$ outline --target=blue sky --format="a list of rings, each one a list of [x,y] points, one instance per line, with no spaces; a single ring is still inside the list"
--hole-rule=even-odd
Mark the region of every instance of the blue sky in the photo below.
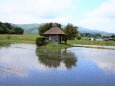
[[[0,21],[3,22],[7,22],[17,24],[21,24],[38,23],[52,22],[56,22],[67,25],[65,24],[71,23],[75,25],[80,26],[91,29],[99,30],[104,31],[111,32],[115,33],[115,23],[114,25],[115,19],[115,5],[114,7],[115,0],[0,0]]]

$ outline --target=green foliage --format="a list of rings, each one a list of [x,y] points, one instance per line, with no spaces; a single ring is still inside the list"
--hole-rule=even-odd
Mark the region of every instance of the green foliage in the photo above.
[[[77,36],[77,39],[80,40],[81,40],[81,36]]]
[[[23,34],[24,30],[22,28],[18,27],[13,27],[14,33],[17,34]]]
[[[115,38],[115,35],[112,35],[111,38]]]
[[[0,26],[0,34],[4,34],[9,32],[8,27],[3,23],[1,23]]]
[[[113,40],[114,42],[115,40],[115,35],[112,35],[111,37]]]
[[[77,39],[80,40],[81,40],[81,34],[79,32],[77,35]]]
[[[50,27],[51,29],[54,23],[50,22],[52,23],[47,23],[43,24],[38,27],[39,33],[39,35],[44,36],[43,33],[50,29]],[[58,27],[61,28],[61,24],[56,23],[54,24],[57,24]]]
[[[103,36],[103,38],[110,38],[110,36]]]
[[[12,28],[11,24],[7,23],[4,23],[7,28],[11,30],[12,30]]]
[[[10,26],[12,25],[8,23],[4,23],[0,22],[0,34],[23,34],[24,30],[22,28],[18,27]]]
[[[71,40],[71,39],[75,39],[75,38],[79,32],[78,31],[77,29],[78,27],[71,25],[73,24],[68,24],[64,29],[64,31],[67,36],[67,38]]]
[[[41,46],[44,45],[47,38],[45,37],[40,37],[36,38],[36,44],[37,46]]]
[[[64,40],[65,44],[67,44],[67,40],[68,40],[67,36],[63,36],[62,39],[63,42]]]
[[[113,41],[115,41],[115,38],[113,38]]]
[[[94,38],[98,38],[102,37],[101,34],[97,33],[94,34],[90,33],[80,33],[82,37],[90,37],[88,38],[92,37]]]
[[[62,49],[67,48],[72,46],[69,44],[62,44],[64,43],[60,44],[48,43],[47,43],[43,46],[41,47],[45,48],[44,47],[48,49],[56,49],[54,48],[58,49]]]

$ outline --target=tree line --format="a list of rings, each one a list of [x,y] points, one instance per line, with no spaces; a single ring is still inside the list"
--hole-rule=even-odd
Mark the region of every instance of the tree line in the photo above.
[[[101,38],[103,36],[99,33],[80,33],[82,37],[86,37],[91,38],[89,37],[97,38]]]
[[[21,27],[13,26],[9,23],[4,23],[0,22],[0,34],[23,34],[24,32],[24,31]]]
[[[109,38],[113,40],[114,42],[115,40],[115,35],[110,35],[112,36],[103,36],[103,38]]]

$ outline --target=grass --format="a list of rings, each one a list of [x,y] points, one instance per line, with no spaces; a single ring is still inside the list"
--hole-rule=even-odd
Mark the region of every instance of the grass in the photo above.
[[[115,46],[115,41],[96,41],[84,40],[68,40],[68,43],[71,44],[86,45],[96,45],[109,46]]]
[[[52,49],[52,48],[54,49],[57,48],[55,49],[59,48],[57,49],[63,48],[67,48],[72,46],[69,44],[58,44],[48,43],[43,46],[40,46],[40,48],[45,48]]]
[[[16,35],[12,35],[4,34],[6,35],[0,34],[0,45],[4,44],[15,43],[26,43],[35,44],[35,41],[38,36],[39,38],[39,35],[37,34],[30,34]],[[74,44],[76,44],[80,45],[78,44],[83,45],[98,45],[111,46],[115,46],[115,41],[93,41],[87,40],[83,39],[85,40],[81,39],[83,40],[68,40],[67,44],[66,45],[64,44],[54,44],[50,43],[46,44],[43,46],[41,47],[55,48],[60,47],[58,48],[69,47]]]
[[[9,34],[1,35],[0,33],[0,44],[9,43],[28,43],[35,44],[36,37],[40,36],[37,34],[31,34],[17,35],[7,35]]]

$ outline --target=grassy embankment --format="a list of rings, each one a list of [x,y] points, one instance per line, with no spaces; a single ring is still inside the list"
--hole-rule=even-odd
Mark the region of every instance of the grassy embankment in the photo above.
[[[0,44],[14,43],[28,43],[35,44],[35,41],[36,37],[40,36],[37,34],[31,34],[17,35],[7,35],[9,34],[1,35],[0,33]]]
[[[69,40],[68,43],[71,44],[86,45],[96,45],[109,46],[115,46],[115,41],[95,41],[85,40],[81,39],[83,40]]]
[[[40,37],[39,36],[38,34],[31,34],[17,35],[6,35],[8,34],[2,35],[0,33],[0,46],[1,44],[14,43],[28,43],[35,44],[36,37]],[[74,44],[83,45],[98,45],[111,46],[115,46],[115,41],[93,41],[87,40],[81,39],[83,40],[68,40],[67,44],[66,45],[64,44],[58,44],[58,45],[56,44],[52,44],[50,43],[43,46],[41,47],[68,47]]]

